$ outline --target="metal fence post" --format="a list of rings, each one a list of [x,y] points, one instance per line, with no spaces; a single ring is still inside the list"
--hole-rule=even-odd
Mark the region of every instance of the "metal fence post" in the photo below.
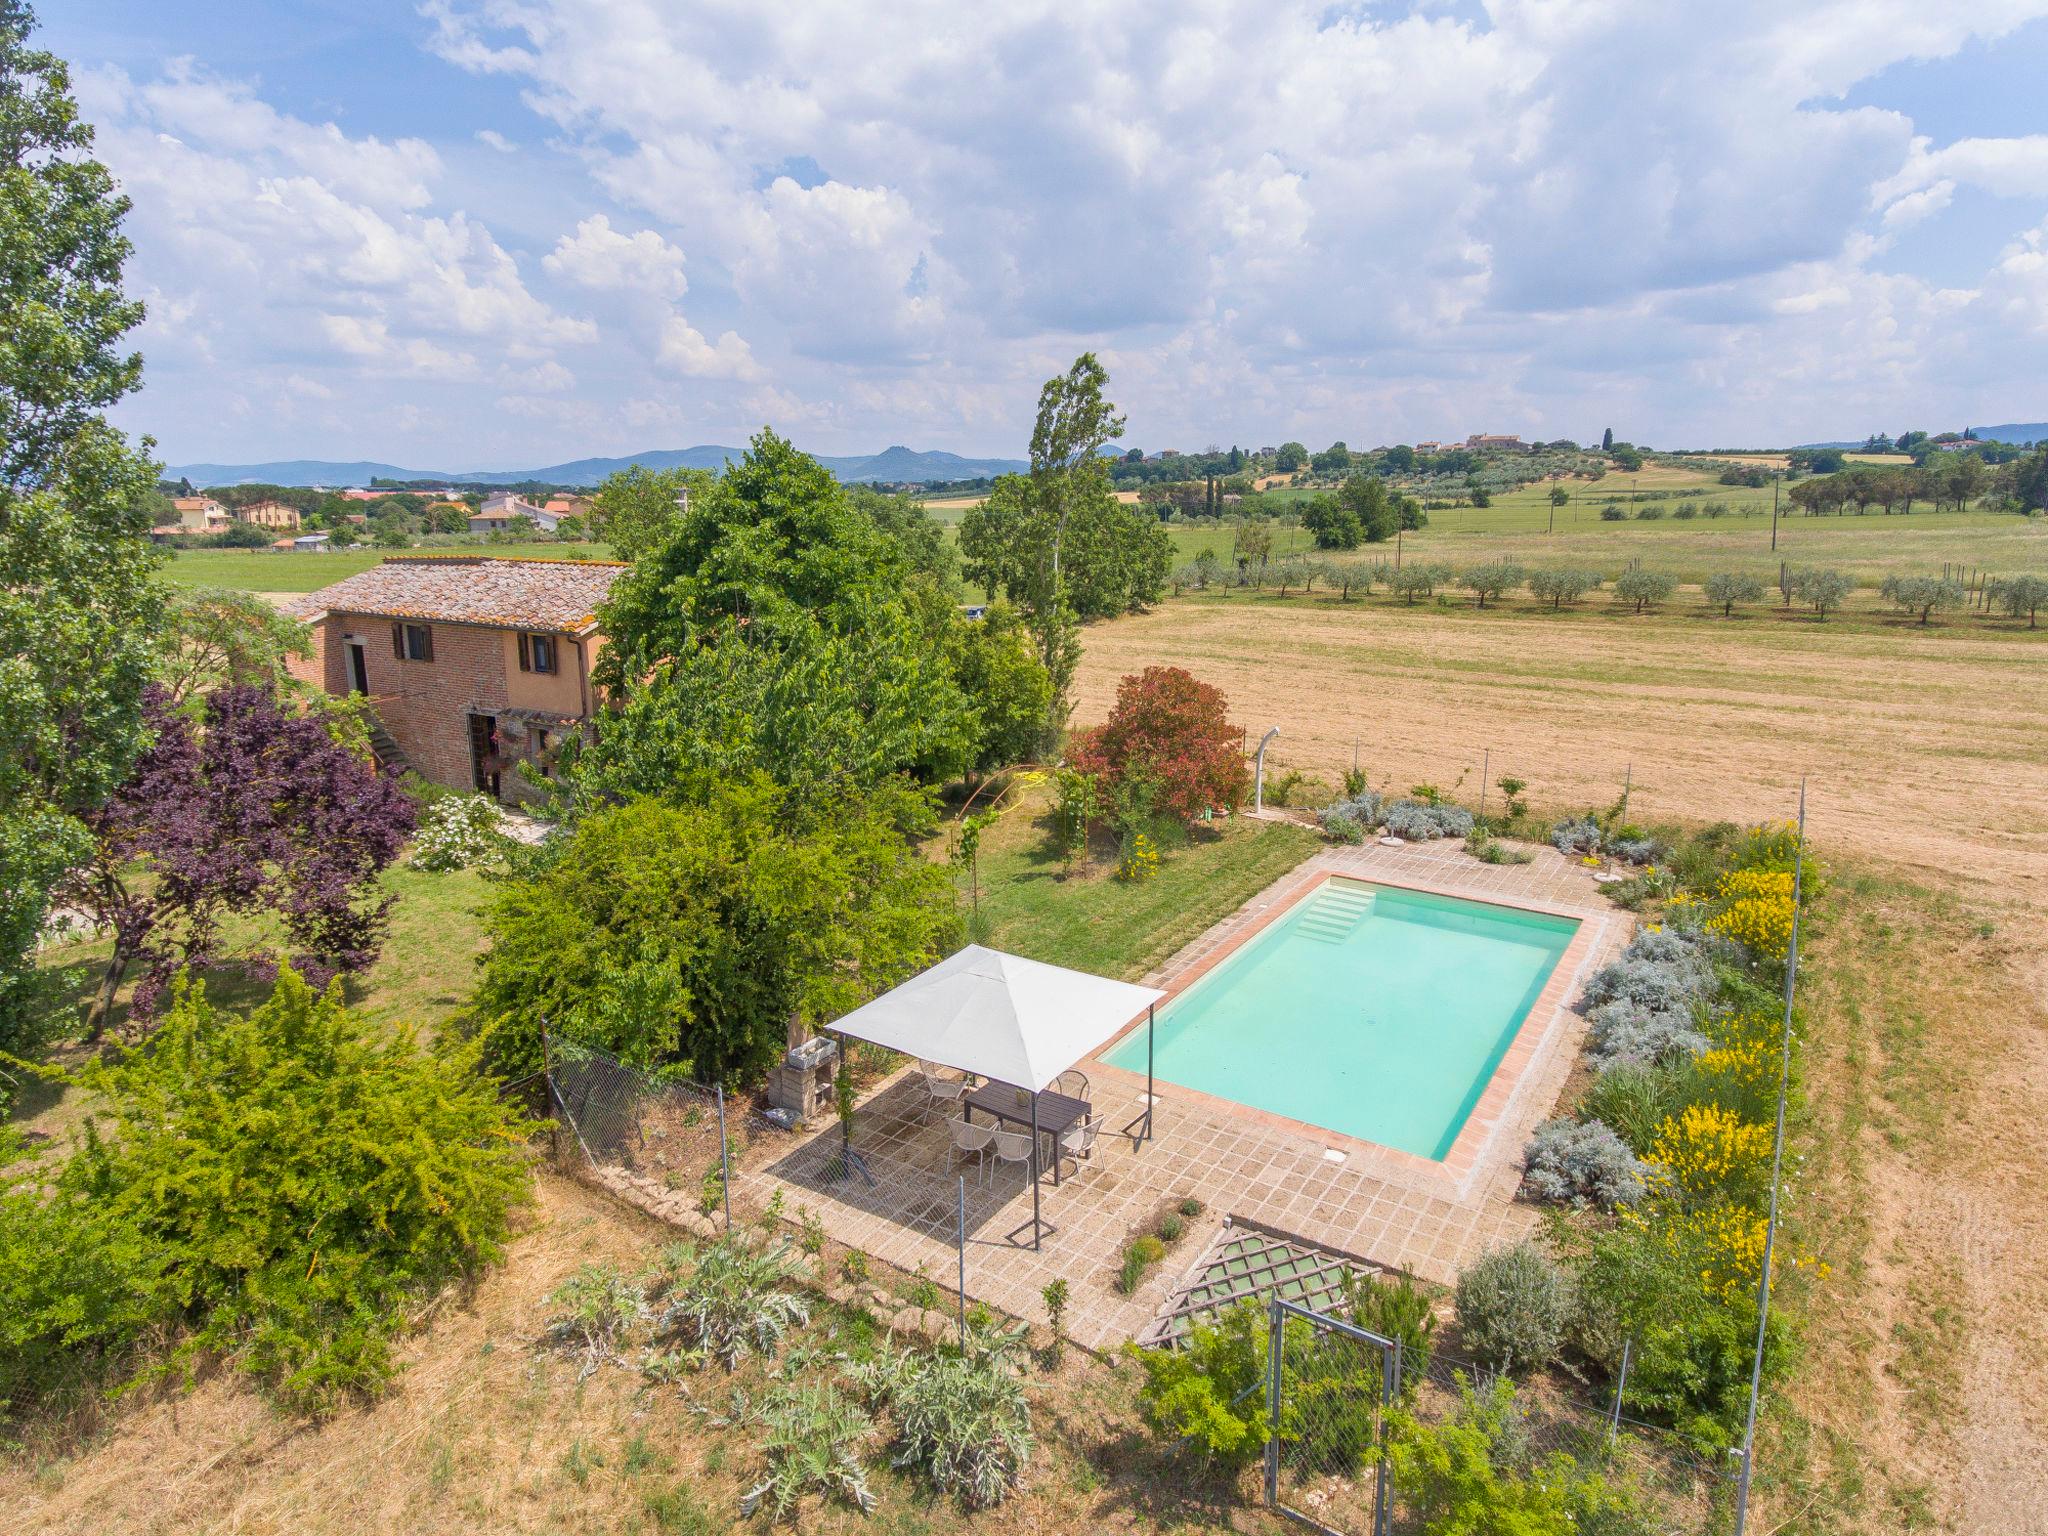
[[[1381,1349],[1383,1368],[1383,1400],[1379,1428],[1379,1453],[1376,1473],[1375,1536],[1388,1536],[1391,1531],[1391,1434],[1388,1420],[1395,1404],[1402,1377],[1402,1342],[1396,1337],[1392,1351]]]
[[[1265,1483],[1268,1508],[1278,1506],[1279,1441],[1284,1332],[1281,1305],[1276,1295],[1269,1305],[1270,1326],[1268,1403],[1269,1433],[1266,1449]]]
[[[1623,1407],[1623,1396],[1632,1354],[1632,1337],[1625,1338],[1610,1418],[1609,1441],[1611,1446],[1618,1437]]]
[[[957,1297],[960,1344],[964,1352],[966,1345],[965,1260],[965,1208],[964,1175],[959,1177],[958,1192],[956,1238],[957,1254]]]
[[[732,1218],[730,1192],[730,1174],[724,1098],[722,1084],[716,1084],[715,1090],[720,1143],[721,1165],[721,1186],[727,1234],[732,1231]]]

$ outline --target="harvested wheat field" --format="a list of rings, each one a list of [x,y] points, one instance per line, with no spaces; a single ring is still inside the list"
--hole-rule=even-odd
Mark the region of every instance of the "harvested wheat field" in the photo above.
[[[2048,908],[2048,646],[2020,631],[1974,634],[1667,614],[1635,617],[1447,606],[1226,599],[1184,602],[1087,630],[1075,719],[1101,719],[1121,676],[1151,664],[1177,663],[1222,688],[1253,743],[1268,725],[1282,729],[1268,760],[1335,782],[1354,752],[1376,786],[1432,782],[1469,804],[1477,798],[1483,750],[1491,749],[1491,778],[1520,777],[1535,808],[1554,813],[1612,804],[1629,775],[1634,818],[1750,821],[1791,816],[1805,773],[1816,837],[1944,885],[1965,880],[2033,907]]]

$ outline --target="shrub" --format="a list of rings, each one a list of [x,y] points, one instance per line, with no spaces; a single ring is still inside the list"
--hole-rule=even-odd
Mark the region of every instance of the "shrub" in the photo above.
[[[1792,874],[1796,860],[1800,866],[1801,901],[1810,902],[1825,889],[1825,874],[1809,853],[1801,857],[1799,828],[1796,823],[1787,821],[1752,826],[1731,851],[1730,860],[1736,869],[1767,871]]]
[[[626,1337],[647,1312],[644,1290],[623,1277],[613,1265],[585,1264],[547,1296],[547,1304],[558,1309],[550,1318],[541,1337],[546,1347],[580,1357],[578,1381],[586,1378],[606,1362],[616,1358]]]
[[[1722,1199],[1751,1205],[1760,1204],[1767,1193],[1773,1134],[1770,1125],[1745,1121],[1719,1105],[1689,1104],[1663,1123],[1645,1154],[1647,1193],[1656,1201],[1693,1209]]]
[[[1112,800],[1119,783],[1132,773],[1143,773],[1157,782],[1156,810],[1185,824],[1211,808],[1237,808],[1250,787],[1250,773],[1239,751],[1240,733],[1228,724],[1226,700],[1220,691],[1176,667],[1151,667],[1121,680],[1115,702],[1104,725],[1077,734],[1069,758],[1079,771],[1098,775]]]
[[[663,1333],[679,1332],[686,1341],[731,1371],[752,1352],[773,1357],[791,1326],[807,1322],[811,1311],[805,1298],[783,1287],[793,1274],[787,1243],[779,1241],[759,1254],[751,1251],[738,1239],[727,1237],[706,1248],[687,1278],[669,1288],[657,1325]]]
[[[1663,508],[1652,505],[1639,507],[1635,514],[1636,520],[1660,520],[1666,515]]]
[[[1490,1250],[1460,1273],[1454,1293],[1455,1312],[1462,1340],[1476,1358],[1497,1370],[1512,1372],[1542,1367],[1555,1356],[1570,1314],[1570,1289],[1565,1275],[1532,1243]]]
[[[1615,859],[1638,867],[1652,865],[1665,856],[1668,846],[1659,839],[1647,836],[1634,837],[1618,836],[1608,842],[1606,851]]]
[[[1622,521],[1627,519],[1627,513],[1621,506],[1610,504],[1601,509],[1600,516],[1603,521]]]
[[[1551,843],[1566,857],[1595,854],[1600,850],[1604,834],[1599,822],[1590,816],[1566,818],[1554,825],[1551,834]]]
[[[1165,1256],[1166,1247],[1159,1237],[1147,1233],[1133,1240],[1124,1250],[1116,1288],[1125,1295],[1133,1294],[1141,1283],[1146,1270]]]
[[[1721,907],[1705,926],[1709,932],[1742,945],[1762,959],[1783,960],[1789,949],[1794,913],[1792,873],[1738,868],[1722,876],[1715,894]]]
[[[1561,1118],[1542,1123],[1525,1150],[1525,1183],[1538,1198],[1579,1208],[1594,1207],[1609,1209],[1633,1203],[1644,1192],[1644,1166],[1615,1131],[1597,1119],[1581,1123]]]
[[[482,794],[444,795],[431,803],[421,814],[410,861],[418,868],[434,872],[459,870],[498,861],[510,846],[498,807]]]
[[[871,1362],[850,1367],[855,1383],[894,1421],[895,1467],[921,1469],[939,1492],[956,1497],[971,1511],[999,1505],[1017,1485],[1033,1448],[1030,1410],[1010,1351],[972,1346],[968,1352],[959,1356],[888,1353]]]
[[[188,1326],[177,1358],[216,1354],[264,1381],[286,1407],[317,1412],[384,1385],[396,1368],[389,1345],[427,1295],[499,1258],[514,1208],[530,1191],[523,1144],[532,1124],[475,1071],[475,1052],[428,1053],[410,1035],[345,1010],[337,988],[319,995],[286,966],[268,999],[242,1018],[218,1013],[199,986],[182,987],[152,1043],[63,1076],[95,1106],[85,1145],[47,1183],[0,1182],[0,1387],[23,1401],[72,1353],[108,1358],[156,1323]]]
[[[1269,1432],[1263,1384],[1267,1378],[1268,1330],[1266,1315],[1249,1300],[1225,1309],[1213,1324],[1196,1322],[1181,1347],[1135,1350],[1146,1379],[1139,1393],[1145,1418],[1155,1432],[1187,1444],[1210,1463],[1231,1469],[1249,1464],[1263,1449]]]
[[[736,1393],[736,1409],[726,1424],[753,1423],[764,1431],[760,1445],[767,1461],[766,1476],[740,1496],[741,1513],[748,1516],[765,1507],[775,1519],[792,1515],[805,1493],[839,1497],[866,1514],[877,1504],[858,1450],[872,1428],[864,1409],[829,1382],[821,1384],[777,1384],[752,1408]]]
[[[1142,831],[1133,833],[1125,842],[1117,871],[1118,878],[1127,883],[1143,883],[1157,874],[1160,864],[1160,853],[1152,838]]]
[[[1624,953],[1623,957],[1594,973],[1588,980],[1582,994],[1585,1004],[1595,1007],[1613,1001],[1627,1001],[1652,1010],[1685,1011],[1713,982],[1711,969],[1696,951],[1686,955],[1675,955],[1667,959],[1651,959]]]
[[[1474,820],[1471,812],[1453,805],[1432,804],[1414,800],[1398,800],[1385,807],[1383,815],[1389,833],[1411,840],[1428,840],[1448,837],[1463,838],[1471,832]]]
[[[1348,1270],[1344,1277],[1345,1304],[1355,1325],[1400,1344],[1401,1378],[1398,1387],[1404,1397],[1412,1393],[1426,1376],[1433,1349],[1437,1319],[1429,1297],[1405,1275],[1374,1276]]]
[[[1640,1156],[1652,1143],[1662,1125],[1679,1107],[1685,1095],[1684,1070],[1656,1064],[1653,1060],[1623,1057],[1612,1060],[1589,1088],[1580,1106],[1585,1114],[1609,1126],[1630,1149]]]
[[[1678,1009],[1656,1009],[1624,998],[1600,1006],[1591,1011],[1588,1049],[1596,1068],[1604,1074],[1622,1062],[1650,1065],[1682,1065],[1710,1047],[1710,1040],[1696,1025],[1690,1011]]]
[[[1341,841],[1352,843],[1362,843],[1381,822],[1381,796],[1361,786],[1354,791],[1347,780],[1346,798],[1338,800],[1321,812],[1318,819],[1324,830]]]

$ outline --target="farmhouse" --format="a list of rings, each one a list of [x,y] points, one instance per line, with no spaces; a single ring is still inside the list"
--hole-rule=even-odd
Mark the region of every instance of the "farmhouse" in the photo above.
[[[237,520],[257,526],[283,530],[297,530],[301,525],[301,516],[297,509],[285,503],[274,500],[264,500],[236,510],[233,514]]]
[[[487,498],[479,511],[468,518],[469,532],[484,533],[509,530],[519,519],[525,519],[541,532],[554,533],[564,514],[536,504],[510,493],[498,493]]]
[[[232,520],[228,510],[212,497],[197,496],[176,498],[172,502],[178,530],[185,533],[216,533],[225,529]]]
[[[1475,433],[1468,436],[1465,446],[1472,449],[1485,449],[1519,451],[1527,451],[1530,446],[1514,434]]]
[[[381,761],[442,784],[517,803],[539,793],[515,768],[523,762],[547,772],[564,735],[581,729],[595,706],[590,670],[601,645],[594,613],[625,566],[607,562],[394,555],[373,568],[306,596],[286,609],[312,626],[314,642],[311,658],[294,664],[295,674],[337,696],[364,695],[373,720],[372,740]]]

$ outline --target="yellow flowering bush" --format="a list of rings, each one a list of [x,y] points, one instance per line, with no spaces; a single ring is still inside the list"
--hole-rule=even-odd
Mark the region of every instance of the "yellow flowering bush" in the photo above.
[[[1782,960],[1788,952],[1793,922],[1792,874],[1787,871],[1737,869],[1724,874],[1718,883],[1716,896],[1721,908],[1706,924],[1708,930],[1745,946],[1760,957]]]
[[[1773,1131],[1764,1125],[1747,1122],[1733,1112],[1717,1105],[1693,1104],[1663,1122],[1646,1153],[1646,1192],[1649,1202],[1693,1209],[1725,1196],[1741,1201],[1759,1198],[1767,1182]]]
[[[1767,1225],[1766,1216],[1745,1206],[1721,1203],[1649,1224],[1666,1250],[1676,1256],[1688,1256],[1700,1264],[1699,1282],[1706,1295],[1722,1302],[1734,1302],[1754,1295],[1760,1278]],[[1641,1221],[1641,1217],[1630,1215],[1626,1220]]]
[[[1132,883],[1142,883],[1156,874],[1160,865],[1160,856],[1157,846],[1147,834],[1140,832],[1132,837],[1126,847],[1118,871],[1119,878]]]

